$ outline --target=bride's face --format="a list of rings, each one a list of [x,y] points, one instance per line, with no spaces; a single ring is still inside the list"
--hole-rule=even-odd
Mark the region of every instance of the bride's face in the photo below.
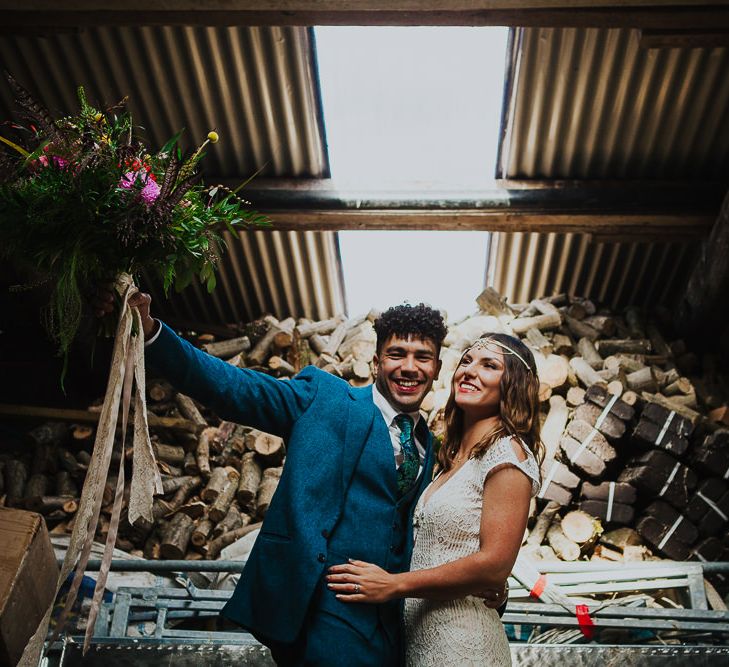
[[[480,346],[469,349],[464,355],[453,376],[453,387],[456,405],[465,411],[485,417],[498,414],[501,395],[500,384],[504,369],[504,356],[497,346]]]

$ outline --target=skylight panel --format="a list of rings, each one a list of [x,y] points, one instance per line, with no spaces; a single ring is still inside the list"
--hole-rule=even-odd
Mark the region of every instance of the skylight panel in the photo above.
[[[332,176],[336,183],[367,189],[374,187],[390,189],[409,183],[467,188],[483,186],[494,178],[503,90],[503,78],[508,28],[393,27],[318,27],[315,32],[319,73]]]

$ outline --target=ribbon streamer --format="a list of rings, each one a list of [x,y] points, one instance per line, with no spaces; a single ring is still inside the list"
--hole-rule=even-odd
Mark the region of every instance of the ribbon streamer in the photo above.
[[[153,495],[162,492],[162,486],[147,428],[144,363],[144,344],[138,311],[128,306],[128,298],[137,291],[129,274],[120,274],[114,287],[123,297],[112,356],[111,367],[93,450],[81,496],[74,526],[57,584],[56,595],[75,566],[75,576],[51,642],[60,635],[77,595],[89,557],[99,518],[104,488],[108,475],[122,400],[122,432],[120,466],[110,526],[86,632],[84,652],[87,650],[109,570],[121,512],[124,484],[124,441],[132,391],[132,380],[136,379],[133,446],[134,450],[130,498],[128,512],[130,523],[142,516],[151,520]],[[19,663],[20,667],[37,667],[47,633],[53,606],[51,605],[26,647]]]

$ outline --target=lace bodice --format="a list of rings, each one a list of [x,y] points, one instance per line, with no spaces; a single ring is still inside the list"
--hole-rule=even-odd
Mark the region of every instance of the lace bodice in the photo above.
[[[477,552],[480,546],[480,531],[484,484],[489,474],[506,465],[516,466],[532,481],[532,496],[539,490],[539,470],[534,456],[524,447],[526,459],[520,462],[509,437],[504,437],[492,445],[481,458],[469,460],[438,488],[427,487],[417,504],[414,515],[414,545],[410,570],[432,568]],[[408,599],[405,604],[405,622],[407,642],[407,665],[417,666],[451,664],[464,665],[510,665],[510,651],[497,611],[486,608],[481,599],[470,597],[447,601]]]

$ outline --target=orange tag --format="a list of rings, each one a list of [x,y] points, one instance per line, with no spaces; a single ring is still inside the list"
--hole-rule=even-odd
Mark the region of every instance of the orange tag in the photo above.
[[[540,598],[546,587],[547,579],[545,574],[541,574],[535,583],[533,587],[530,592],[530,596],[536,598]]]

